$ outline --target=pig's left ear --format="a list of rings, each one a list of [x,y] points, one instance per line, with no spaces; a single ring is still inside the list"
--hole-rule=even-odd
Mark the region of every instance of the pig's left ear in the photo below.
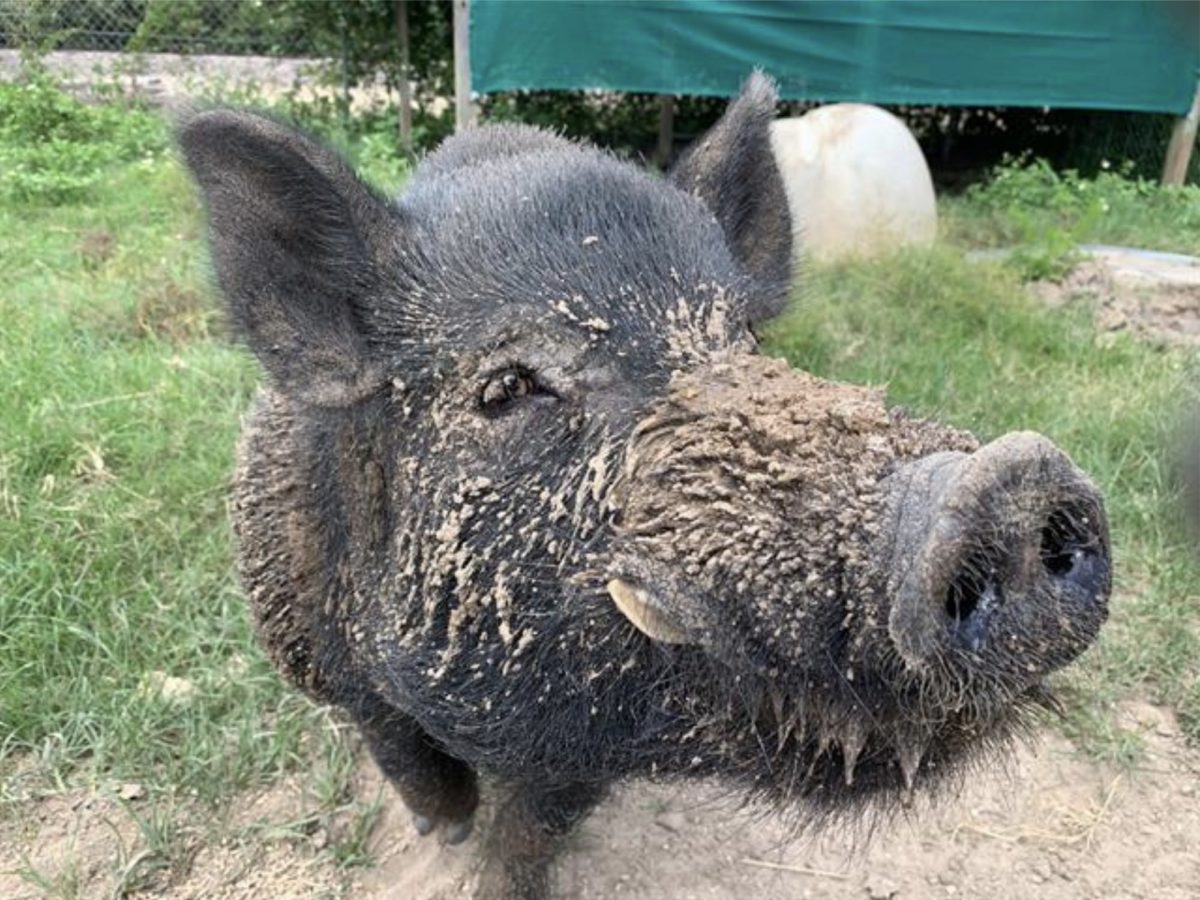
[[[739,94],[719,121],[687,151],[668,175],[673,184],[699,198],[713,213],[723,229],[731,251],[760,285],[749,312],[751,322],[761,321],[780,312],[786,304],[791,284],[792,252],[792,230],[786,195],[775,161],[769,133],[777,96],[773,81],[757,71],[748,78]]]

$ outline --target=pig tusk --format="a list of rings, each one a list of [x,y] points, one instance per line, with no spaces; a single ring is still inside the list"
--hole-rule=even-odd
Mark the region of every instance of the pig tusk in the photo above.
[[[612,579],[606,584],[607,591],[621,613],[642,633],[655,640],[665,643],[677,644],[692,643],[692,638],[684,629],[674,622],[655,605],[648,592],[621,579]]]

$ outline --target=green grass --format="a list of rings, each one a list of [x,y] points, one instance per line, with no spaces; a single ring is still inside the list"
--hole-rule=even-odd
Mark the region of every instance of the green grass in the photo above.
[[[143,796],[119,807],[134,827],[133,841],[108,862],[114,895],[165,886],[187,870],[198,845],[231,837],[227,801],[303,765],[309,776],[300,832],[271,839],[307,841],[315,828],[327,834],[324,851],[342,868],[367,862],[366,840],[381,806],[349,795],[353,745],[327,714],[285,687],[255,644],[233,567],[226,498],[239,419],[258,381],[257,366],[225,337],[206,278],[200,209],[192,186],[168,151],[168,125],[157,116],[53,100],[43,84],[24,91],[0,84],[0,258],[8,280],[0,298],[0,705],[0,820],[21,816],[28,798],[78,786],[116,797],[120,783],[135,782]],[[90,879],[72,866],[42,873],[27,861],[18,872],[31,887],[49,896],[82,897]],[[406,164],[368,135],[352,149],[365,170],[385,185],[402,179]],[[56,155],[42,157],[26,152],[30,132],[56,144]]]
[[[254,644],[232,566],[226,500],[237,423],[258,378],[254,364],[223,337],[206,285],[199,213],[191,186],[171,157],[118,133],[115,144],[136,149],[109,154],[85,183],[13,192],[0,207],[0,257],[7,280],[0,301],[0,816],[18,814],[27,795],[68,785],[139,782],[149,796],[135,811],[143,851],[123,863],[122,884],[148,885],[184,865],[197,805],[220,815],[221,801],[303,763],[311,768],[315,810],[288,828],[305,835],[349,811],[355,822],[329,850],[342,865],[360,864],[377,804],[355,806],[345,792],[353,762],[327,715],[284,688]],[[1076,195],[1090,190],[1037,169],[945,203],[950,247],[868,264],[810,272],[796,308],[772,330],[771,351],[824,376],[888,386],[892,400],[991,437],[1014,427],[1047,433],[1095,476],[1109,498],[1119,585],[1104,640],[1069,679],[1069,730],[1095,752],[1126,760],[1137,755],[1136,741],[1116,727],[1109,707],[1128,693],[1148,694],[1179,709],[1189,736],[1200,741],[1200,582],[1177,514],[1169,463],[1178,406],[1185,400],[1191,356],[1129,340],[1098,341],[1085,309],[1047,311],[1029,299],[1020,279],[1031,272],[965,262],[961,248],[1025,243],[1040,253],[1055,233],[1173,250],[1200,251],[1195,194],[1106,181],[1097,188],[1117,215],[1101,222]],[[384,137],[357,137],[353,153],[373,176],[394,186],[406,172]],[[134,130],[165,140],[165,129],[138,118]],[[54,116],[91,114],[51,107]]]
[[[79,765],[89,774],[139,778],[154,785],[214,796],[271,775],[297,755],[310,710],[285,691],[252,646],[242,601],[231,569],[225,493],[238,418],[257,377],[248,359],[216,335],[199,265],[198,211],[189,185],[174,163],[162,162],[119,169],[85,206],[7,206],[0,213],[7,287],[0,297],[0,318],[5,324],[0,353],[0,712],[3,753],[32,752],[53,772]],[[165,675],[189,681],[189,696],[173,700],[155,687]]]

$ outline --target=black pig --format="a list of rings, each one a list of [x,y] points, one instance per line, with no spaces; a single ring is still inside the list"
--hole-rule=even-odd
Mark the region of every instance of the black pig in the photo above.
[[[234,324],[269,376],[243,428],[233,505],[241,574],[263,644],[290,683],[349,712],[423,833],[439,827],[450,844],[466,838],[477,806],[477,771],[507,786],[483,849],[476,898],[545,898],[553,852],[616,778],[721,776],[759,798],[810,817],[899,800],[1003,743],[1047,697],[1043,677],[1077,656],[1098,634],[1110,589],[1109,541],[1102,500],[1089,480],[1044,437],[1019,432],[982,446],[963,432],[888,411],[877,392],[816,379],[757,354],[753,327],[781,309],[790,286],[791,226],[768,135],[776,94],[767,78],[754,75],[720,121],[663,181],[594,149],[530,127],[488,127],[453,137],[423,162],[398,201],[382,199],[322,145],[257,114],[215,110],[184,121],[179,142],[207,203],[215,270]]]

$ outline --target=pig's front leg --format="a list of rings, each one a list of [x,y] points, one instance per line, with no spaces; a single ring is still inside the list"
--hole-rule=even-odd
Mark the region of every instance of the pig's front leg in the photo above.
[[[479,797],[474,771],[463,762],[444,753],[411,717],[388,705],[370,693],[351,710],[370,752],[382,771],[395,786],[407,807],[411,810],[415,827],[422,836],[441,826],[446,843],[457,844],[466,839],[471,832]]]
[[[520,785],[513,787],[498,809],[485,845],[483,866],[476,889],[475,900],[545,900],[549,897],[550,867],[571,829],[589,813],[606,793],[607,785],[599,782],[561,785]]]

